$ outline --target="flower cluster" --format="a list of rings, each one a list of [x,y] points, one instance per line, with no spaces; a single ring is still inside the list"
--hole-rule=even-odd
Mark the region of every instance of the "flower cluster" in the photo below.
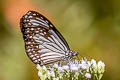
[[[96,62],[93,58],[91,61],[88,61],[88,60],[84,58],[83,60],[82,58],[79,62],[78,60],[68,61],[68,63],[64,64],[63,65],[61,61],[61,63],[50,64],[48,68],[45,66],[41,66],[38,64],[37,63],[38,75],[40,79],[41,80],[101,80],[102,77],[105,69],[105,64],[101,61]]]

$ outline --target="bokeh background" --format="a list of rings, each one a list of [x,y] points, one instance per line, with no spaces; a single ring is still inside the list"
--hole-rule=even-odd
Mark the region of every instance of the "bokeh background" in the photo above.
[[[39,12],[46,16],[48,19],[52,21],[54,25],[56,25],[57,29],[61,32],[69,44],[72,49],[78,51],[81,55],[88,56],[89,56],[97,60],[102,60],[106,65],[106,70],[102,80],[120,80],[120,27],[120,0],[0,0],[0,80],[38,80],[37,73],[35,66],[28,58],[25,52],[23,40],[19,25],[20,19],[20,17],[24,14],[29,10],[34,10]]]

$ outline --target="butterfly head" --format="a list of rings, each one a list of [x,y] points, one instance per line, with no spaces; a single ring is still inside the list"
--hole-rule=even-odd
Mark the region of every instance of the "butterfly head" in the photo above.
[[[78,54],[78,52],[71,50],[69,53],[70,58],[74,57],[72,56],[77,56]]]
[[[78,54],[79,53],[75,51],[71,51],[72,56],[77,56]]]

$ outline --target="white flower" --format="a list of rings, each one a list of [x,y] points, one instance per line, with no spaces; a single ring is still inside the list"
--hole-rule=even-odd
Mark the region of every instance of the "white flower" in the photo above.
[[[86,73],[85,76],[86,78],[90,79],[91,78],[91,74],[90,73]]]
[[[62,68],[65,70],[69,70],[69,66],[68,65],[64,65]]]
[[[47,76],[50,77],[51,75],[49,71],[47,71]]]
[[[82,78],[77,76],[80,76],[78,75],[84,76],[84,78],[85,80],[87,79],[91,79],[89,78],[95,77],[99,80],[102,78],[105,68],[105,64],[101,61],[100,60],[97,64],[96,62],[93,58],[91,61],[87,61],[87,59],[81,59],[80,61],[78,60],[69,61],[67,64],[64,64],[60,63],[61,65],[56,64],[58,63],[49,65],[48,69],[46,66],[40,66],[38,63],[36,67],[38,70],[38,75],[40,79],[41,80],[49,79],[50,80],[63,80],[68,78],[81,80]],[[74,76],[75,77],[70,77],[70,75]]]
[[[94,66],[96,66],[96,62],[93,58],[91,61],[91,64]]]
[[[89,61],[87,63],[89,68],[91,66],[91,62]]]
[[[104,73],[105,65],[102,61],[99,61],[97,65],[98,71],[98,73]]]
[[[87,64],[87,59],[86,58],[82,58],[81,63],[82,64]]]
[[[38,71],[42,72],[42,67],[38,64],[37,63],[36,67],[38,70]]]
[[[40,80],[44,80],[48,77],[47,76],[42,74],[42,72],[38,71],[38,75],[40,79]]]
[[[88,68],[88,66],[86,58],[81,60],[80,68],[84,70]]]
[[[47,69],[44,65],[42,68],[43,70],[47,70]]]
[[[53,80],[59,80],[59,78],[53,78]]]
[[[97,73],[97,64],[95,60],[93,58],[91,61],[91,65],[90,69],[91,67],[91,72],[93,73]]]
[[[55,77],[55,75],[54,71],[51,71],[50,74],[50,76]]]
[[[64,72],[63,68],[62,67],[58,67],[58,72]]]
[[[75,71],[75,72],[78,71],[78,66],[74,64],[73,63],[70,67],[70,70]]]
[[[48,77],[45,75],[43,75],[44,79],[46,79]]]
[[[103,67],[105,67],[105,64],[101,61],[99,61],[97,65]]]
[[[43,75],[42,74],[39,70],[38,72],[38,75],[39,77]]]
[[[41,67],[38,63],[36,66],[37,69],[41,68]]]
[[[88,69],[88,65],[86,64],[82,64],[81,67],[81,69],[85,70]]]
[[[58,64],[54,64],[54,67],[57,68],[58,68]]]

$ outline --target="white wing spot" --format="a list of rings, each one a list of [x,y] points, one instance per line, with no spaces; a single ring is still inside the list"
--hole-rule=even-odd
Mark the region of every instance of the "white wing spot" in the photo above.
[[[38,46],[34,46],[37,48],[38,48]]]
[[[35,12],[33,15],[36,16]]]
[[[34,16],[30,16],[27,18],[32,18]]]
[[[40,31],[42,32],[44,30],[41,29]]]
[[[46,32],[43,33],[46,34]]]
[[[41,33],[39,34],[43,36],[45,34]]]
[[[35,60],[37,58],[33,57],[32,60]]]
[[[28,27],[28,25],[25,25],[25,27]]]
[[[27,14],[29,15],[31,13],[30,10]]]
[[[37,29],[40,30],[40,28]]]
[[[35,51],[32,52],[35,53]]]
[[[27,18],[29,16],[26,15],[23,17]]]
[[[30,46],[27,46],[27,48],[30,48]]]
[[[32,49],[28,49],[27,52],[30,52],[31,50]]]
[[[36,58],[39,58],[39,56],[36,56]]]
[[[27,34],[27,38],[28,37],[31,35]]]
[[[34,55],[31,55],[30,58],[34,57]]]
[[[34,30],[34,28],[31,28],[31,30]]]
[[[28,18],[27,21],[28,22],[29,22]]]
[[[30,55],[33,53],[30,53],[32,52],[28,53]]]
[[[31,25],[31,23],[28,23],[28,25]]]
[[[50,24],[51,28],[52,27],[54,26]]]
[[[37,60],[34,60],[36,61],[32,61],[35,63],[37,63]]]
[[[30,30],[26,31],[28,33],[31,31],[28,31]]]
[[[27,42],[27,44],[31,44],[31,42]]]
[[[32,38],[32,36],[28,37],[31,38]]]
[[[26,22],[26,20],[23,21]]]
[[[37,56],[37,54],[34,55]]]
[[[42,19],[43,19],[43,17],[39,17]]]
[[[38,61],[41,61],[39,58]]]
[[[35,33],[39,33],[39,31],[35,31]]]

